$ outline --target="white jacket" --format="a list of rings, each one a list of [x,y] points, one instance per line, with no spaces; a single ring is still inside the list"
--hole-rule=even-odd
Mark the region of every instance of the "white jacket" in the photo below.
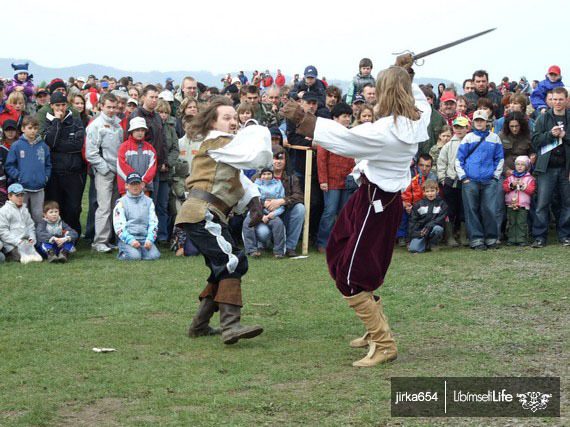
[[[429,139],[427,128],[430,122],[431,108],[419,86],[412,84],[413,95],[415,99],[415,104],[421,113],[420,119],[415,121],[399,116],[395,124],[393,116],[382,118],[373,123],[366,123],[350,129],[330,119],[317,118],[313,142],[334,153],[346,157],[358,159],[353,174],[358,183],[362,173],[366,175],[367,179],[386,192],[394,192],[406,190],[411,181],[410,164],[418,149],[418,143]]]
[[[447,176],[448,177],[453,180],[457,179],[457,173],[455,167],[455,163],[458,149],[460,144],[462,140],[455,135],[454,135],[450,141],[442,147],[438,158],[437,165],[437,170],[438,180],[441,184]]]
[[[86,131],[86,159],[91,165],[94,171],[103,175],[109,172],[117,173],[117,160],[119,147],[124,142],[124,133],[120,123],[121,120],[116,116],[109,118],[102,112],[96,119],[87,126]]]
[[[7,201],[5,205],[0,210],[0,240],[4,246],[6,253],[17,247],[22,240],[32,239],[35,243],[36,237],[34,223],[25,204],[19,209],[13,201]]]

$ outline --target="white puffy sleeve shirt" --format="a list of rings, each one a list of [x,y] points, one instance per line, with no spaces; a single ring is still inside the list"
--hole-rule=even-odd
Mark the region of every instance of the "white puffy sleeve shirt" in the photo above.
[[[418,143],[429,139],[427,129],[430,121],[431,107],[418,85],[412,83],[412,88],[416,106],[420,111],[421,117],[415,121],[402,117],[398,117],[395,123],[392,116],[382,118],[373,123],[366,123],[349,129],[334,121],[329,119],[318,118],[314,134],[314,142],[324,148],[336,154],[351,158],[358,159],[353,174],[358,183],[361,174],[365,174],[368,180],[387,192],[395,192],[405,190],[411,182],[410,165],[412,160],[418,149]]]

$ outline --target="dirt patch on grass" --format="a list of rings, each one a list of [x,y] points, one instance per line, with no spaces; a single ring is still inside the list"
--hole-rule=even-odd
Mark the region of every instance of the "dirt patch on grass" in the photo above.
[[[0,419],[8,419],[18,417],[24,415],[28,413],[28,411],[0,411]]]
[[[163,318],[170,317],[172,313],[166,312],[149,312],[144,315],[147,318]]]
[[[86,406],[78,408],[75,403],[71,404],[60,410],[58,414],[59,420],[58,425],[65,426],[117,426],[122,425],[115,421],[115,416],[120,413],[125,409],[125,400],[116,398],[103,398],[91,402]]]
[[[97,324],[102,324],[107,323],[108,319],[108,317],[106,316],[94,316],[87,319],[92,323]]]

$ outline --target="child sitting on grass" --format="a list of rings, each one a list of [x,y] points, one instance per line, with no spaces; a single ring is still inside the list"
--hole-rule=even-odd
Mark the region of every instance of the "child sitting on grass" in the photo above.
[[[78,238],[78,233],[62,220],[60,216],[59,205],[56,201],[47,201],[44,205],[43,211],[44,215],[43,219],[38,223],[36,231],[38,242],[37,248],[41,255],[49,262],[58,262],[65,263]]]
[[[35,252],[33,246],[36,242],[36,237],[34,223],[24,203],[25,190],[21,184],[17,183],[8,186],[8,201],[0,210],[0,241],[2,249],[8,260],[25,263],[36,261],[42,261],[41,256]]]
[[[409,247],[410,253],[422,253],[430,249],[433,251],[439,250],[437,245],[443,234],[445,221],[447,214],[447,206],[444,201],[438,198],[438,185],[436,181],[429,179],[423,183],[424,198],[413,205],[409,222],[409,226],[411,241]]]
[[[152,199],[143,194],[143,185],[141,176],[137,172],[132,172],[127,176],[126,183],[126,195],[120,198],[117,202],[113,212],[113,223],[115,232],[118,238],[119,253],[117,257],[120,260],[155,260],[160,257],[160,253],[154,243],[157,237],[158,225],[158,219],[155,212],[155,208]]]
[[[507,207],[507,215],[508,221],[507,225],[508,245],[526,246],[528,243],[528,226],[527,219],[531,201],[531,197],[535,190],[535,179],[528,170],[530,166],[530,160],[528,156],[518,156],[515,160],[515,169],[511,175],[503,181],[503,189],[505,193],[505,200]]]
[[[284,205],[271,212],[266,208],[263,209],[263,215],[262,220],[264,224],[268,226],[271,231],[273,243],[273,251],[275,259],[284,257],[285,249],[285,227],[282,221],[279,217],[285,210]],[[268,168],[264,168],[260,173],[260,178],[255,179],[255,184],[258,186],[260,194],[260,201],[263,207],[265,202],[272,199],[281,199],[285,197],[285,191],[281,182],[274,178],[273,171]],[[250,218],[248,213],[243,223],[243,237],[246,254],[253,257],[258,257],[262,254],[259,252],[255,227],[249,227]]]

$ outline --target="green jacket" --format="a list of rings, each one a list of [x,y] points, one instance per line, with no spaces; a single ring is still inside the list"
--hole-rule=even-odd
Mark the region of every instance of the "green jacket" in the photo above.
[[[278,119],[276,115],[272,110],[271,104],[266,104],[260,102],[256,111],[253,118],[262,126],[271,127],[278,126]]]
[[[443,126],[447,124],[445,120],[441,114],[433,106],[430,119],[430,123],[428,127],[428,133],[429,139],[419,144],[418,153],[419,155],[424,154],[429,154],[430,149],[437,143],[437,136]]]
[[[540,115],[534,124],[534,128],[531,137],[531,142],[537,153],[537,159],[535,167],[535,173],[545,173],[550,159],[551,151],[541,154],[541,147],[551,143],[555,140],[550,131],[557,124],[552,108],[545,113]],[[563,143],[565,150],[565,168],[567,172],[570,171],[570,136],[569,129],[565,128],[566,134],[563,139]],[[570,112],[567,108],[565,111],[567,125],[570,126]]]
[[[168,180],[173,176],[175,166],[179,156],[179,150],[178,139],[175,128],[176,119],[170,115],[167,120],[163,125],[164,130],[165,134],[166,148],[166,159],[165,163],[168,164],[169,168],[168,172],[161,172],[159,176],[161,181]]]

